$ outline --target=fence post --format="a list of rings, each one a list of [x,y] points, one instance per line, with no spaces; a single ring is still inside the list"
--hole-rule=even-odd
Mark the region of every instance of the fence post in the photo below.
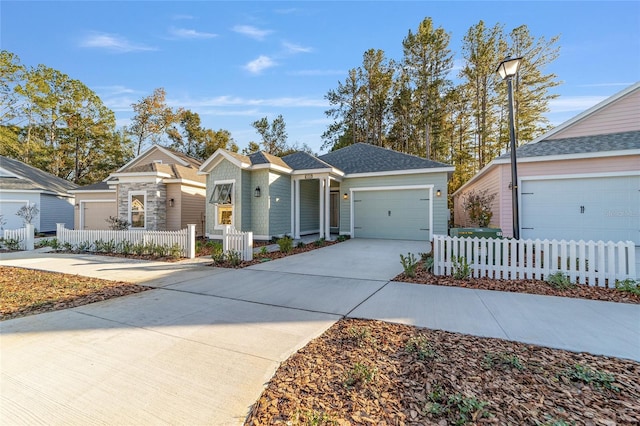
[[[63,233],[65,224],[63,223],[57,223],[56,226],[56,238],[60,244],[64,243],[66,241],[63,241]]]
[[[26,233],[24,245],[25,245],[25,250],[30,251],[34,250],[34,245],[35,247],[34,240],[35,236],[34,235],[34,225],[32,224],[25,224],[25,227]]]
[[[187,254],[186,252],[187,257],[191,259],[195,258],[195,224],[188,224],[187,227],[188,231],[187,236]]]

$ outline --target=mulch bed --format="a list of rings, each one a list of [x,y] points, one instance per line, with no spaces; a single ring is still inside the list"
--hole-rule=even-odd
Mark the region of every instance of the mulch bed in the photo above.
[[[421,262],[417,268],[414,277],[410,277],[403,273],[397,276],[392,280],[408,283],[438,285],[461,287],[476,289],[505,291],[506,292],[516,292],[552,296],[558,296],[624,303],[640,304],[640,295],[622,291],[612,288],[598,287],[578,284],[566,289],[555,288],[545,281],[529,279],[525,280],[512,280],[481,278],[455,279],[449,276],[436,276],[427,271]]]
[[[484,338],[382,322],[350,319],[340,321],[319,337],[282,363],[246,419],[245,425],[397,425],[502,424],[517,425],[640,425],[640,363],[631,361],[539,347],[491,338]]]

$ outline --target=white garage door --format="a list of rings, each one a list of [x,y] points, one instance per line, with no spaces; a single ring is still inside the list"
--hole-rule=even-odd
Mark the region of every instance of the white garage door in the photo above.
[[[605,177],[538,180],[527,180],[522,182],[521,201],[521,237],[527,239],[551,239],[609,241],[634,241],[636,245],[640,245],[640,176],[620,176],[616,177]]]
[[[21,207],[25,206],[28,202],[21,200],[0,200],[0,214],[4,223],[2,227],[9,230],[22,228],[24,226],[24,222],[22,218],[18,217],[16,214]]]
[[[425,189],[403,189],[394,190],[356,191],[353,196],[354,216],[354,238],[361,238],[401,239],[408,240],[429,240],[430,236],[429,221],[429,191]]]

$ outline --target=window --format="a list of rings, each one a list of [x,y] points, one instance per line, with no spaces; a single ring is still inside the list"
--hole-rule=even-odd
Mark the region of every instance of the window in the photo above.
[[[215,205],[215,227],[219,228],[223,225],[233,225],[233,182],[216,182],[212,195],[210,199],[210,203]]]
[[[145,212],[146,204],[146,192],[130,192],[129,195],[129,220],[131,224],[131,228],[146,228],[146,216]]]

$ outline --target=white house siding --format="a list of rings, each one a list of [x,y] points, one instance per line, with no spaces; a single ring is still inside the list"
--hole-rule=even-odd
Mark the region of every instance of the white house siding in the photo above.
[[[446,172],[436,172],[427,174],[420,174],[366,177],[356,178],[347,178],[342,181],[340,192],[350,194],[350,189],[370,187],[399,186],[424,185],[433,185],[433,234],[446,235],[448,231],[448,222],[447,191],[448,178]],[[351,218],[350,203],[350,199],[344,200],[341,196],[340,213],[340,233],[346,233],[350,232]],[[435,193],[439,188],[441,192],[441,197],[436,197]]]
[[[269,202],[270,206],[269,211],[269,235],[274,236],[278,236],[292,233],[291,226],[291,185],[290,177],[276,173],[269,173]]]
[[[56,231],[56,223],[64,223],[71,227],[74,217],[74,199],[70,197],[65,197],[46,194],[41,194],[40,199],[40,223],[39,227],[36,226],[40,232],[52,232]]]
[[[22,218],[16,216],[17,211],[28,202],[32,204],[36,203],[41,212],[35,219],[33,222],[34,227],[40,229],[40,220],[42,213],[40,202],[40,194],[35,192],[31,193],[27,192],[10,192],[0,191],[0,213],[7,224],[3,225],[3,229],[18,229],[23,227],[24,225]],[[71,219],[70,225],[72,223],[73,215]]]
[[[636,90],[595,112],[567,128],[553,135],[548,139],[556,139],[614,133],[640,130],[640,90]]]
[[[319,195],[319,180],[315,179],[309,180],[300,180],[300,233],[319,232],[319,210],[320,206]]]
[[[222,180],[235,180],[234,191],[233,221],[236,228],[241,229],[242,207],[241,191],[242,187],[242,176],[241,169],[224,158],[207,176],[206,187],[206,233],[213,235],[221,235],[223,231],[214,229],[215,225],[215,206],[209,202],[213,190],[215,186],[214,182]]]

